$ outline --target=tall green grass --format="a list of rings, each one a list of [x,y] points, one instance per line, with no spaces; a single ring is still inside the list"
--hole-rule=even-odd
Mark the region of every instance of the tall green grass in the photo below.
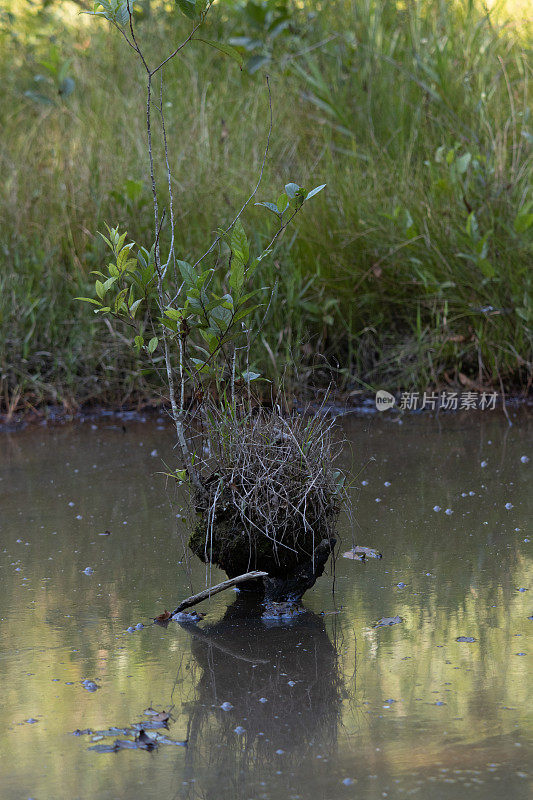
[[[225,39],[250,33],[271,57],[269,65],[275,127],[259,200],[290,179],[304,185],[327,182],[327,192],[299,216],[296,231],[285,238],[257,280],[277,287],[277,294],[254,350],[255,366],[274,378],[289,360],[301,363],[301,380],[320,380],[324,363],[332,365],[341,384],[349,389],[365,384],[407,389],[455,381],[525,390],[531,385],[533,301],[532,254],[533,213],[530,109],[528,103],[530,29],[474,2],[439,1],[343,0],[333,3],[299,4],[283,32],[274,39],[266,23],[251,19],[237,2],[213,10],[209,37]],[[21,397],[31,404],[52,400],[69,404],[89,400],[119,402],[153,391],[120,330],[110,330],[74,297],[90,292],[90,270],[100,267],[106,255],[96,231],[119,221],[139,243],[151,245],[152,231],[144,126],[142,74],[121,40],[100,21],[66,12],[64,3],[38,11],[13,3],[13,17],[0,16],[0,80],[5,94],[0,110],[0,404],[9,408]],[[218,225],[230,220],[258,177],[268,126],[268,102],[263,69],[251,74],[197,42],[165,74],[166,111],[177,197],[179,252],[184,259],[204,251]],[[137,29],[153,59],[187,31],[187,22],[156,7]],[[252,207],[244,223],[261,242],[268,236],[267,219]]]

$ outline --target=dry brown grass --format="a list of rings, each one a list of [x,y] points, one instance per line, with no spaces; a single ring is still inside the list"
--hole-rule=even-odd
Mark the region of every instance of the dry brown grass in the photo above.
[[[270,575],[284,576],[314,558],[315,549],[323,539],[332,539],[337,517],[344,498],[342,473],[334,465],[342,445],[335,433],[334,421],[320,410],[310,414],[284,414],[279,406],[250,412],[242,408],[235,411],[221,410],[213,405],[205,415],[205,442],[203,466],[205,494],[196,498],[200,521],[191,539],[192,549],[206,561],[219,564],[230,574],[254,568],[265,569]]]

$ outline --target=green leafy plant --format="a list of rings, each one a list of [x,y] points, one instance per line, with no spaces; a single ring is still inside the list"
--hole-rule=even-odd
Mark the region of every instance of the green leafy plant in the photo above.
[[[156,65],[149,65],[136,34],[132,0],[100,0],[89,14],[104,18],[117,29],[141,62],[146,76],[146,132],[154,217],[153,239],[149,248],[128,240],[127,233],[108,226],[106,235],[101,234],[111,256],[106,271],[96,270],[95,297],[77,298],[94,306],[94,314],[111,316],[129,328],[132,349],[164,372],[183,465],[175,475],[181,480],[184,469],[196,491],[202,487],[186,432],[186,401],[209,392],[228,413],[234,414],[238,392],[245,392],[250,400],[252,382],[262,376],[249,365],[250,342],[261,330],[253,328],[254,312],[272,301],[272,289],[252,287],[252,279],[260,262],[270,256],[278,239],[306,203],[323,190],[325,185],[320,185],[308,191],[294,182],[287,183],[275,202],[256,200],[255,205],[266,208],[277,220],[268,245],[254,254],[241,220],[243,213],[257,196],[267,156],[272,126],[272,111],[269,85],[270,124],[261,173],[255,187],[229,225],[219,230],[213,242],[194,262],[185,260],[176,252],[174,191],[165,118],[163,76],[178,53],[192,41],[203,43],[230,57],[242,67],[242,58],[236,49],[229,44],[204,38],[199,34],[212,4],[193,0],[178,0],[178,8],[192,23],[190,34]],[[154,152],[154,115],[158,118],[166,180],[164,190],[159,187]],[[135,201],[143,188],[130,181],[126,186],[126,200]],[[163,253],[161,235],[165,225],[169,244]],[[157,95],[154,91],[155,80],[158,84]]]

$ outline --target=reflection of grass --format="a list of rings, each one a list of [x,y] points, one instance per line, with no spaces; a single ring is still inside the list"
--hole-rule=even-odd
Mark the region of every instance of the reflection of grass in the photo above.
[[[531,287],[527,269],[531,254],[527,185],[531,178],[524,44],[529,30],[484,17],[481,6],[456,2],[397,5],[386,0],[368,3],[334,3],[311,22],[296,14],[295,33],[277,38],[271,72],[276,125],[264,190],[285,178],[328,182],[328,193],[301,218],[298,238],[282,245],[274,264],[264,267],[261,282],[279,281],[278,299],[267,322],[267,349],[259,340],[254,360],[267,372],[297,350],[306,329],[312,336],[312,348],[337,353],[345,370],[388,384],[428,383],[455,369],[481,380],[525,381],[531,358]],[[101,265],[104,253],[94,233],[105,221],[124,221],[131,235],[148,244],[151,236],[141,105],[136,93],[137,73],[117,37],[86,17],[57,15],[56,4],[36,15],[15,3],[15,22],[0,21],[0,73],[3,85],[0,208],[3,268],[0,277],[0,359],[6,403],[18,387],[35,398],[122,398],[142,389],[143,378],[120,337],[114,337],[72,298],[88,291],[88,271]],[[167,77],[168,125],[175,134],[173,158],[180,193],[179,248],[183,257],[195,252],[245,195],[258,169],[268,108],[260,76],[239,75],[219,54],[195,46]],[[151,54],[179,35],[174,18],[156,14],[139,29]],[[214,23],[213,38],[241,31],[240,17]],[[66,59],[76,89],[63,99],[57,93]],[[260,238],[266,232],[263,218],[252,210],[249,219]],[[42,101],[23,96],[27,89],[46,98]],[[334,34],[334,40],[313,50],[313,45]]]

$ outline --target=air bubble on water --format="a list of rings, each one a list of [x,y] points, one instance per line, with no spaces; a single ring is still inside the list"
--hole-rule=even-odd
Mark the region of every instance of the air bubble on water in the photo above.
[[[441,509],[441,507],[437,505],[433,507],[433,511],[435,512],[439,512]]]
[[[505,504],[505,509],[508,510],[512,509],[513,507],[513,505],[509,502]]]
[[[367,480],[363,480],[361,483],[362,486],[367,486],[369,482]]]
[[[221,707],[222,710],[227,711],[233,709],[233,705],[229,702],[225,701],[227,702],[222,703],[220,707]]]
[[[385,487],[390,487],[391,485],[392,484],[388,481],[385,481],[384,484]]]
[[[157,449],[155,449],[151,451],[150,454],[151,457],[157,457],[158,453]]]
[[[486,461],[482,461],[480,465],[483,469],[484,468],[487,466],[488,462]]]
[[[453,513],[452,509],[449,508],[445,510],[445,514],[447,515],[451,515]]]
[[[525,456],[521,456],[520,461],[525,464],[529,462],[529,460],[530,460],[528,456],[524,455]]]
[[[245,729],[241,726],[237,726],[234,730],[235,733],[239,735],[241,735],[245,733]]]
[[[73,501],[69,501],[68,506],[70,507],[74,507],[75,503]]]

